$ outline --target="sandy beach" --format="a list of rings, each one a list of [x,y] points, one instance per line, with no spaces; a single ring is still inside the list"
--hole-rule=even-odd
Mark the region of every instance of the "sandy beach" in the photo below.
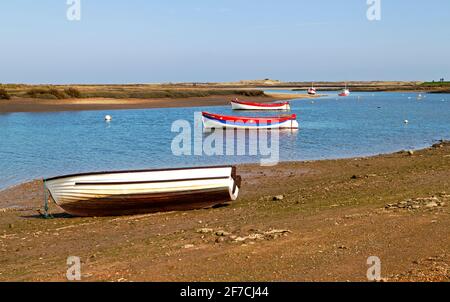
[[[425,150],[351,159],[282,163],[275,167],[265,168],[255,165],[242,165],[237,168],[243,179],[242,193],[238,201],[230,206],[215,209],[121,217],[89,218],[75,218],[65,215],[56,205],[50,205],[54,219],[43,219],[38,212],[42,209],[43,197],[42,184],[38,181],[23,184],[0,192],[0,281],[65,281],[66,259],[70,256],[80,256],[82,261],[82,280],[88,281],[367,281],[367,257],[378,256],[382,263],[382,277],[387,281],[450,281],[450,210],[450,143],[439,143]]]
[[[111,110],[134,109],[166,108],[185,107],[210,106],[221,106],[228,105],[230,100],[236,98],[245,101],[270,102],[280,100],[285,100],[309,98],[314,98],[314,96],[310,96],[306,94],[295,94],[297,95],[278,93],[273,94],[267,94],[263,97],[248,97],[237,95],[199,97],[179,98],[143,99],[138,99],[134,98],[130,99],[96,98],[76,99],[65,99],[61,100],[47,99],[17,98],[9,100],[2,100],[0,103],[0,113],[27,112],[48,112],[69,111],[92,110]]]

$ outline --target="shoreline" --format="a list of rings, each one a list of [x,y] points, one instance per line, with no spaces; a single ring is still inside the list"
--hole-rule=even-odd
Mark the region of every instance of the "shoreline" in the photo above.
[[[344,281],[366,281],[367,257],[377,255],[383,262],[383,278],[388,281],[448,281],[450,270],[450,238],[446,231],[450,226],[450,143],[442,142],[412,153],[400,152],[370,157],[304,162],[286,162],[274,167],[263,167],[253,164],[238,165],[238,173],[242,176],[243,182],[240,198],[230,206],[214,209],[118,217],[90,218],[73,218],[66,215],[54,204],[49,205],[54,219],[42,219],[37,211],[42,209],[43,193],[39,181],[26,183],[0,192],[0,225],[4,226],[0,238],[0,255],[3,259],[1,281],[63,281],[67,256],[78,255],[83,260],[82,277],[84,281]],[[13,204],[17,207],[6,209],[5,204]]]
[[[373,157],[384,156],[392,155],[401,153],[416,152],[426,150],[432,148],[435,144],[444,142],[445,144],[448,140],[444,140],[436,140],[434,143],[419,147],[406,150],[402,149],[384,152],[382,153],[366,154],[354,156],[345,157],[334,157],[318,159],[286,161],[280,161],[275,167],[281,164],[292,164],[311,163],[325,161],[350,160],[361,160],[368,159]],[[0,194],[5,191],[18,187],[29,184],[37,182],[42,180],[41,178],[37,178],[24,181],[19,183],[4,187],[2,188],[0,185]],[[238,167],[243,166],[261,166],[256,162],[241,162],[243,163],[231,164]],[[96,172],[98,171],[86,171],[89,172]],[[171,167],[163,167],[166,168],[173,168]],[[1,206],[1,199],[0,201],[0,208]],[[104,172],[103,170],[98,172]],[[51,177],[57,177],[55,175]],[[145,167],[141,169],[146,169]]]
[[[267,94],[263,97],[247,97],[239,95],[216,96],[200,97],[178,98],[146,99],[122,99],[100,98],[78,99],[49,100],[45,99],[15,98],[8,100],[1,100],[0,105],[0,114],[4,113],[33,112],[54,112],[73,111],[96,110],[117,110],[140,109],[174,108],[189,107],[212,106],[221,106],[228,105],[231,99],[238,98],[244,101],[271,102],[281,100],[308,99],[313,97],[303,94],[299,94],[294,96],[291,94],[278,93],[274,94]]]

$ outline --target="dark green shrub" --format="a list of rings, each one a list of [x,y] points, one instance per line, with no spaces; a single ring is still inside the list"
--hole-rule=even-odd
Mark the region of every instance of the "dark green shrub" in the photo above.
[[[68,97],[65,93],[54,88],[50,88],[52,89],[49,89],[48,93],[54,96],[58,99],[64,99]]]
[[[7,100],[9,100],[11,98],[9,94],[6,89],[0,88],[0,99]]]
[[[64,93],[68,96],[72,98],[82,98],[82,94],[81,93],[78,89],[70,87],[71,88],[68,88],[64,89]]]

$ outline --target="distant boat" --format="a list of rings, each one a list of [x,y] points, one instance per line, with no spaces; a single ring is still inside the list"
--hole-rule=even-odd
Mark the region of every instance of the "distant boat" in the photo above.
[[[350,95],[350,91],[347,87],[347,85],[345,85],[345,87],[339,95],[341,97],[348,97]]]
[[[231,101],[232,109],[235,110],[290,110],[290,103],[288,102],[284,102],[264,103],[248,102],[240,101],[237,99]]]
[[[236,200],[238,196],[241,180],[236,174],[236,168],[232,166],[222,166],[218,167],[209,167],[153,170],[123,171],[77,174],[45,179],[44,184],[56,204],[69,214],[77,216],[114,216],[177,210],[185,210],[205,208]]]
[[[203,112],[202,115],[203,124],[206,129],[222,128],[239,129],[298,129],[299,125],[296,119],[296,114],[272,117],[251,117],[233,116],[229,116],[207,113],[209,112]]]
[[[315,87],[314,88],[314,84],[311,85],[313,86],[309,88],[307,92],[309,95],[316,95],[317,93],[317,91]]]

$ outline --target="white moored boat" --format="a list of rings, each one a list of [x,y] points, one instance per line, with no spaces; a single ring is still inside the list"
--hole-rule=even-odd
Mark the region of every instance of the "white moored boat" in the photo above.
[[[240,178],[236,173],[236,168],[232,166],[222,166],[218,167],[208,167],[173,169],[155,170],[121,171],[77,174],[45,179],[44,184],[55,203],[68,213],[77,216],[105,216],[124,215],[176,210],[185,210],[206,208],[236,200],[239,194]]]
[[[235,110],[290,110],[290,103],[288,102],[284,102],[264,103],[248,102],[240,101],[237,99],[231,101],[232,109]]]

